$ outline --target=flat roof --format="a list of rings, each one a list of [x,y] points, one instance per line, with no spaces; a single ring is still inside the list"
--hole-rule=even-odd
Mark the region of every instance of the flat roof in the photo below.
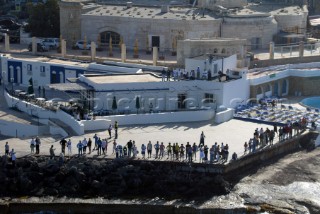
[[[126,75],[105,75],[93,76],[89,76],[85,75],[86,78],[93,82],[98,84],[111,83],[137,83],[142,82],[140,83],[149,82],[157,82],[161,81],[161,79],[156,77],[156,76],[149,74],[128,74]]]
[[[244,16],[242,17],[251,16],[260,16],[281,15],[301,15],[303,12],[303,8],[302,8],[298,5],[296,5],[274,4],[262,1],[262,3],[248,3],[248,5],[242,8],[236,9],[230,9],[229,11],[231,12],[229,16],[234,16],[239,17]]]
[[[69,66],[77,66],[81,67],[86,68],[88,67],[89,63],[85,62],[70,60],[65,60],[57,58],[52,58],[41,56],[24,55],[12,54],[4,54],[2,55],[9,58],[7,59],[20,60],[24,60],[34,62],[39,62],[57,64],[61,64]]]
[[[186,20],[193,20],[193,13],[195,20],[215,20],[217,19],[214,12],[207,10],[202,10],[198,8],[173,7],[169,7],[169,11],[165,13],[161,12],[161,7],[134,6],[128,9],[127,6],[119,5],[104,5],[83,14],[83,15],[100,16],[106,16],[123,17],[151,19],[163,19]]]
[[[50,89],[53,89],[61,91],[77,91],[92,90],[93,88],[89,86],[88,86],[84,83],[60,83],[56,84],[52,84],[48,85]]]

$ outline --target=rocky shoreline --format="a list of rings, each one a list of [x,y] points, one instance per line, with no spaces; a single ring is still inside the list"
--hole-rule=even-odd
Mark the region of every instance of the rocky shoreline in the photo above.
[[[144,197],[150,198],[155,197],[162,197],[167,199],[176,198],[183,198],[194,199],[201,198],[205,195],[207,197],[227,194],[232,188],[231,184],[225,180],[221,175],[213,175],[212,173],[175,170],[177,163],[142,161],[136,161],[121,159],[108,160],[104,159],[91,159],[84,157],[76,158],[72,158],[62,165],[60,165],[58,160],[51,160],[47,157],[28,156],[18,159],[14,168],[2,158],[0,164],[4,166],[0,173],[0,193],[2,197],[36,196],[40,197],[45,195],[61,197],[65,196],[70,197],[103,197],[108,198],[119,197],[123,198]]]
[[[320,209],[317,201],[320,196],[314,189],[320,188],[320,180],[319,173],[315,173],[320,160],[320,150],[318,149],[306,154],[301,148],[309,148],[317,134],[311,133],[281,144],[276,147],[264,150],[245,157],[240,161],[228,165],[206,164],[178,162],[133,160],[129,159],[102,159],[81,157],[68,159],[64,164],[60,164],[58,159],[52,160],[45,156],[28,156],[17,159],[15,168],[3,156],[0,160],[0,213],[33,213],[41,211],[49,211],[53,213],[147,213],[151,212],[156,213],[258,213],[262,211],[276,213],[318,213]],[[308,198],[304,198],[309,192],[314,193]]]

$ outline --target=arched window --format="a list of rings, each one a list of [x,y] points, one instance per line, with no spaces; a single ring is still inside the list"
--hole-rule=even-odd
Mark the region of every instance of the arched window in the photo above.
[[[12,82],[11,78],[15,79],[14,78],[14,70],[13,66],[10,66],[9,69],[8,82]]]
[[[271,91],[271,88],[269,84],[267,84],[264,86],[265,92]]]
[[[56,71],[52,71],[51,76],[51,83],[57,83],[57,75]]]
[[[226,50],[223,48],[221,52],[222,54],[226,53]]]
[[[100,32],[101,43],[104,44],[109,44],[109,42],[110,36],[112,39],[112,44],[114,45],[118,45],[120,42],[120,34],[117,33],[112,31],[106,31],[101,33]]]
[[[263,90],[261,86],[258,86],[257,89],[257,94],[262,94],[263,92]]]
[[[218,49],[216,47],[213,52],[214,53],[218,53]]]

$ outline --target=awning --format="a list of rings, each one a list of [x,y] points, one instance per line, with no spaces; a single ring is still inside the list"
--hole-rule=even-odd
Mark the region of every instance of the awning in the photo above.
[[[57,84],[51,84],[47,86],[51,89],[62,91],[78,91],[93,90],[93,88],[83,83],[61,83]]]

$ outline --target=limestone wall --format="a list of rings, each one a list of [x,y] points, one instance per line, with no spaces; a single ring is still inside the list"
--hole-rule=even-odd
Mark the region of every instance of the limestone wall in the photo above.
[[[185,58],[193,57],[209,53],[214,54],[222,54],[225,50],[225,54],[237,54],[237,59],[240,60],[242,59],[246,50],[245,48],[246,40],[240,39],[228,39],[219,38],[215,39],[198,39],[178,41],[177,50],[177,63],[180,65],[184,65],[185,61]]]
[[[219,36],[220,32],[220,24],[221,20],[178,20],[156,19],[148,19],[106,16],[102,16],[82,15],[82,21],[81,26],[82,32],[81,37],[87,36],[88,40],[96,41],[99,33],[106,31],[111,31],[119,33],[127,47],[128,50],[132,50],[136,39],[138,39],[138,50],[146,50],[147,38],[149,41],[149,47],[152,47],[152,36],[160,36],[160,51],[168,50],[172,50],[173,38],[183,39],[194,38],[210,38]]]
[[[69,47],[73,45],[71,44],[81,38],[81,14],[82,4],[79,2],[69,2],[61,1],[59,2],[60,12],[60,32],[62,36],[62,38],[66,40]]]
[[[244,6],[248,4],[247,0],[198,0],[198,6],[200,7],[202,7],[213,10],[217,4],[218,5],[227,8],[243,7]]]
[[[251,40],[254,38],[260,38],[261,44],[261,48],[268,48],[270,42],[273,41],[273,36],[278,32],[277,25],[276,21],[270,16],[268,17],[252,17],[242,18],[238,17],[232,18],[231,17],[225,18],[222,27],[222,37],[229,38],[234,38],[247,39],[247,43],[249,51],[251,48]]]
[[[308,12],[304,12],[300,14],[290,14],[282,15],[284,14],[278,15],[274,15],[274,19],[277,21],[278,25],[278,29],[279,31],[282,30],[282,31],[295,33],[302,34],[306,33],[307,20]]]

